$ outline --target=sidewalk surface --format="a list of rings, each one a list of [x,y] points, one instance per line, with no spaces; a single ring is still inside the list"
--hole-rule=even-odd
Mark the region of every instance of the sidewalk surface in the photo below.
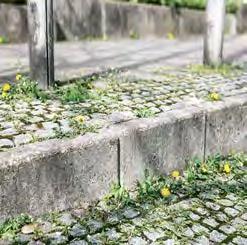
[[[140,189],[132,198],[124,196],[122,203],[112,201],[108,202],[101,201],[95,206],[91,206],[89,210],[81,209],[72,210],[59,213],[52,213],[33,219],[27,216],[22,216],[2,225],[0,232],[0,245],[16,244],[41,245],[49,244],[54,245],[116,245],[120,244],[131,245],[225,245],[247,245],[247,239],[246,228],[247,224],[246,195],[246,155],[237,155],[226,158],[214,158],[202,164],[207,172],[201,170],[200,165],[193,165],[193,171],[188,170],[180,179],[170,179],[172,195],[169,193],[162,197],[159,193],[159,187],[164,185],[156,181],[146,180],[146,187],[143,183]],[[230,173],[223,172],[221,167],[225,166],[226,162],[231,168]],[[193,174],[195,179],[189,181],[188,173]],[[146,192],[140,190],[148,190]]]
[[[196,38],[185,41],[181,41],[177,40],[171,41],[163,39],[143,40],[125,40],[111,41],[73,42],[57,43],[55,47],[56,80],[65,80],[69,78],[76,77],[102,71],[111,68],[127,68],[136,69],[141,67],[144,68],[149,65],[156,66],[164,65],[169,66],[181,66],[193,63],[201,63],[202,59],[202,42],[201,38]],[[12,78],[18,72],[28,72],[28,48],[26,44],[21,44],[17,45],[0,45],[0,81]],[[232,60],[243,61],[247,61],[247,35],[226,38],[225,46],[224,50],[225,58]]]
[[[106,76],[95,80],[89,87],[82,88],[78,84],[69,89],[52,90],[45,100],[39,99],[33,94],[14,94],[15,89],[10,91],[10,99],[0,98],[0,151],[5,151],[26,144],[54,138],[70,137],[92,131],[98,131],[112,124],[130,120],[137,117],[150,117],[183,105],[187,102],[196,103],[201,100],[208,100],[209,93],[219,93],[219,99],[225,100],[229,97],[247,93],[247,72],[245,68],[239,72],[228,70],[226,75],[212,72],[206,73],[197,68],[195,70],[185,67],[189,64],[200,63],[202,54],[202,44],[200,40],[191,40],[186,42],[161,40],[139,41],[126,40],[117,42],[93,42],[59,43],[56,47],[56,53],[57,79],[63,79],[67,77],[80,76],[80,71],[83,75],[111,68],[121,68],[125,71],[120,73],[110,73]],[[27,70],[27,51],[25,45],[0,46],[1,55],[0,64],[0,76],[14,76],[18,70],[18,66],[22,64],[22,71]],[[228,39],[225,46],[225,51],[227,58],[242,63],[247,60],[247,35]],[[81,125],[73,122],[79,118],[87,125]],[[29,86],[24,85],[26,90]]]
[[[187,65],[202,63],[202,42],[199,38],[187,41],[149,40],[129,40],[113,42],[80,42],[56,44],[56,80],[64,80],[104,71],[110,68],[119,68],[125,71],[121,73],[112,73],[88,83],[75,83],[68,86],[62,86],[48,92],[44,98],[37,97],[37,91],[27,94],[21,89],[29,89],[24,78],[24,86],[15,90],[19,83],[6,88],[6,93],[0,97],[0,151],[14,152],[16,147],[22,151],[22,145],[55,138],[75,137],[90,132],[96,133],[111,125],[141,117],[151,117],[178,108],[182,109],[189,104],[196,105],[203,100],[214,105],[235,96],[247,96],[247,68],[236,70],[231,67],[221,71],[206,71],[197,66],[188,69]],[[32,220],[23,216],[9,223],[0,224],[0,244],[27,244],[31,245],[58,244],[84,245],[89,244],[171,245],[192,244],[205,245],[222,244],[247,245],[246,182],[246,154],[240,162],[239,157],[229,158],[232,168],[232,173],[222,174],[222,170],[219,166],[220,173],[212,177],[209,172],[206,179],[200,174],[201,180],[190,183],[187,189],[189,193],[186,197],[175,193],[176,201],[170,205],[160,198],[155,200],[118,209],[108,210],[103,206],[96,207],[89,216],[84,217],[84,210],[74,210],[58,214],[53,214],[35,220],[35,226],[30,224]],[[5,81],[17,73],[28,71],[28,56],[27,45],[0,45],[0,80]],[[247,35],[227,39],[225,46],[226,59],[242,63],[247,62]],[[197,192],[192,198],[190,191]],[[200,184],[200,192],[195,184]],[[81,101],[72,101],[75,97]],[[206,184],[210,182],[211,190]]]

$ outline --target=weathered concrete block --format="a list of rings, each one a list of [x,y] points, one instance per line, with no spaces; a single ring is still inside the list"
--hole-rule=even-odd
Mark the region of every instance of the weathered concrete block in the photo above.
[[[115,38],[130,37],[139,37],[143,38],[152,36],[163,37],[168,33],[173,33],[177,36],[186,36],[198,34],[202,34],[204,31],[205,16],[204,11],[200,11],[187,9],[176,9],[163,6],[157,6],[149,4],[137,4],[100,0],[62,0],[58,1],[54,1],[55,29],[55,36],[57,40],[76,40],[87,37],[100,37],[107,36]],[[7,37],[14,42],[25,41],[28,39],[27,16],[27,10],[25,5],[0,4],[0,34]],[[227,34],[236,34],[236,26],[240,32],[245,32],[246,9],[244,6],[239,13],[237,20],[235,15],[228,14],[226,17],[226,23],[225,28]]]
[[[239,12],[238,11],[237,20],[237,28],[239,33],[243,33],[247,32],[247,4],[243,4]]]
[[[58,37],[62,38],[66,38],[68,40],[73,40],[78,39],[89,36],[94,37],[103,36],[102,29],[102,8],[103,4],[101,0],[69,0],[71,1],[63,0],[58,1],[54,1],[55,7],[54,6],[55,14],[55,20],[57,24],[57,32]]]
[[[205,144],[206,148],[206,156],[218,153],[223,154],[228,154],[231,150],[242,151],[247,151],[247,104],[246,97],[244,98],[239,97],[232,100],[229,98],[224,102],[220,103],[216,106],[207,109],[206,130],[206,140]]]
[[[191,35],[200,35],[204,33],[205,31],[206,24],[205,23],[205,11],[201,11],[188,9],[180,9],[177,14],[178,14],[178,20],[179,18],[178,25],[178,32],[179,36],[184,37]],[[231,35],[235,35],[237,32],[237,19],[235,15],[233,14],[227,14],[225,20],[225,33]]]
[[[10,152],[1,154],[0,171],[0,220],[15,215],[22,213],[29,213],[34,215],[38,215],[53,210],[62,210],[78,206],[84,202],[96,200],[109,191],[111,183],[118,181],[118,147],[116,138],[104,135],[104,137],[84,136],[76,139],[63,142],[56,140],[30,145]]]
[[[178,16],[179,20],[178,25],[179,23],[178,31],[179,35],[184,36],[192,35],[196,35],[204,33],[205,29],[205,13],[204,11],[200,11],[187,9],[180,9],[178,13],[179,17]]]
[[[136,125],[132,122],[126,125],[128,128],[128,133],[120,138],[120,166],[121,180],[122,184],[132,187],[136,180],[141,180],[144,176],[145,170],[148,169],[151,173],[166,174],[175,169],[183,169],[188,161],[194,157],[203,158],[204,148],[204,134],[205,120],[203,112],[195,108],[191,108],[188,110],[176,110],[166,113],[162,116],[156,119],[143,120],[138,124]]]
[[[27,12],[25,6],[8,4],[0,4],[0,36],[4,36],[5,37],[11,42],[22,42],[27,41],[28,37],[27,32],[28,34],[27,19]]]
[[[238,23],[237,25],[237,18],[235,14],[227,14],[225,20],[225,34],[231,35],[235,35],[239,33],[236,32],[238,32],[237,27]]]
[[[170,8],[150,5],[137,5],[125,3],[107,2],[105,4],[105,21],[106,35],[113,37],[134,37],[161,36],[165,37],[168,32],[176,32],[176,24],[174,21],[171,9]]]

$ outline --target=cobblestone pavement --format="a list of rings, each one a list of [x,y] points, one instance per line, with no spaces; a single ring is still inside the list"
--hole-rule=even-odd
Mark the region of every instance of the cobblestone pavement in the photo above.
[[[99,78],[90,83],[90,88],[87,89],[87,97],[81,102],[68,102],[62,101],[56,91],[52,93],[52,99],[48,99],[44,101],[26,97],[17,100],[13,99],[8,100],[0,99],[0,151],[5,151],[11,148],[34,142],[53,138],[70,137],[88,132],[96,132],[112,124],[130,120],[137,117],[149,117],[176,107],[183,106],[184,102],[189,101],[208,100],[208,95],[213,92],[218,93],[222,99],[227,99],[227,97],[247,93],[247,73],[243,70],[230,70],[227,75],[214,73],[205,73],[188,68],[155,67],[151,66],[142,71],[141,69],[118,74],[110,74],[105,77]],[[80,131],[73,123],[73,120],[78,117],[83,117],[83,126]]]
[[[168,200],[163,196],[155,197],[147,196],[138,201],[123,206],[110,204],[103,201],[91,207],[88,212],[82,209],[49,214],[33,219],[27,216],[21,216],[1,226],[0,224],[0,245],[15,244],[41,245],[44,244],[69,244],[73,245],[100,244],[119,244],[140,245],[149,244],[156,245],[160,244],[171,245],[190,244],[197,245],[222,244],[247,245],[247,212],[246,185],[247,177],[246,173],[247,159],[246,154],[241,161],[239,157],[231,158],[227,162],[232,172],[227,174],[217,172],[221,169],[222,163],[216,160],[212,160],[214,170],[210,170],[209,162],[203,165],[203,169],[208,168],[208,175],[203,172],[204,179],[200,178],[201,174],[198,174],[196,180],[192,181],[189,185],[183,184],[175,191],[175,187],[170,186],[172,193],[172,198]],[[187,189],[187,195],[183,193],[184,185]],[[228,172],[228,168],[224,165],[224,169]],[[196,191],[193,196],[191,196],[192,191]],[[219,163],[219,167],[215,168]],[[178,180],[174,180],[176,184]]]

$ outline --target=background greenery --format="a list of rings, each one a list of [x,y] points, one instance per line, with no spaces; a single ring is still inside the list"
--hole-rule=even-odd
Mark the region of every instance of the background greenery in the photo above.
[[[179,7],[183,7],[195,9],[205,9],[205,8],[207,1],[208,0],[116,0],[118,1],[122,1],[136,3],[144,3],[161,5],[165,5]],[[226,0],[227,2],[227,12],[232,12],[232,13],[236,12],[241,4],[242,0]],[[23,4],[27,1],[25,0],[0,0],[0,3],[14,3]]]
[[[207,1],[208,0],[119,0],[122,1],[126,1],[136,3],[148,3],[152,4],[165,5],[179,7],[183,7],[195,9],[205,9],[205,8]],[[227,2],[227,12],[236,12],[238,9],[241,3],[241,0],[226,0]]]

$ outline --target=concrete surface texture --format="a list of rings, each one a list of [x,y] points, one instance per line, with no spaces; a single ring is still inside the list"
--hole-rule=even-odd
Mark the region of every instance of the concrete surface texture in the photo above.
[[[237,23],[238,23],[237,28],[238,28],[238,32],[240,33],[244,33],[247,29],[247,25],[246,21],[242,21],[246,18],[247,14],[247,4],[245,4],[245,6],[244,4],[238,14],[237,18],[239,19]]]
[[[134,40],[104,41],[57,43],[55,45],[55,66],[56,80],[65,80],[91,74],[97,72],[101,72],[109,70],[109,68],[126,69],[132,69],[143,68],[144,71],[150,65],[154,67],[167,66],[185,66],[189,64],[202,62],[202,38],[193,38],[189,40],[175,40],[171,41],[164,39]],[[17,72],[29,72],[28,47],[26,44],[14,45],[8,45],[0,45],[1,60],[0,61],[0,81],[5,81],[14,78]],[[247,35],[226,38],[224,46],[224,58],[227,60],[242,62],[246,61]]]

